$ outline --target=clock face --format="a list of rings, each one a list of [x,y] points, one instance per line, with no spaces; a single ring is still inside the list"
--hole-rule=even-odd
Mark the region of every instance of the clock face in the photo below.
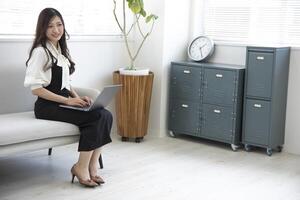
[[[201,36],[194,39],[189,46],[188,51],[188,55],[192,60],[199,61],[203,60],[209,57],[213,53],[214,49],[214,45],[213,41],[209,38],[205,36]]]

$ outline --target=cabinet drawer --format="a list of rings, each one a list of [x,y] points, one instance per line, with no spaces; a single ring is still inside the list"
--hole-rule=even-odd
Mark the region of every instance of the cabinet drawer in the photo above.
[[[171,130],[175,132],[183,133],[193,135],[198,135],[199,129],[200,131],[199,124],[200,116],[199,111],[200,113],[199,103],[196,103],[188,101],[183,101],[173,100],[170,102],[169,119],[169,130]]]
[[[235,95],[236,75],[235,71],[222,70],[216,69],[206,69],[208,68],[204,69],[204,74],[203,101],[204,103],[224,105],[231,105],[234,103]]]
[[[230,107],[224,107],[211,105],[207,104],[203,104],[202,119],[202,123],[201,136],[203,136],[209,138],[221,140],[226,141],[230,141],[234,138],[232,138],[233,132],[233,119],[234,121],[232,110],[234,110]]]
[[[201,76],[201,68],[183,66],[181,65],[172,65],[171,72],[171,77],[170,94],[172,98],[180,99],[185,100],[193,100],[197,101],[200,100],[200,96]]]
[[[269,132],[270,116],[270,102],[268,101],[256,100],[250,99],[246,99],[245,106],[244,123],[243,142],[248,143],[250,143],[262,145],[268,145]]]
[[[273,59],[274,55],[272,52],[262,52],[248,51],[247,75],[247,83],[246,95],[249,96],[271,98],[272,84]]]

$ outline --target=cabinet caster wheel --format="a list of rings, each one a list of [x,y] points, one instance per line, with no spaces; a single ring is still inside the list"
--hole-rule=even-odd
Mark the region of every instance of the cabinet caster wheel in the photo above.
[[[278,152],[282,152],[282,148],[284,148],[282,146],[278,146],[277,148]]]
[[[169,135],[174,138],[176,138],[176,135],[173,131],[169,131]]]
[[[140,143],[143,138],[144,137],[137,137],[136,139],[135,137],[135,142],[138,143]]]
[[[247,152],[251,151],[251,149],[250,145],[246,144],[245,145],[245,149]]]
[[[122,137],[121,139],[124,143],[124,141],[128,141],[130,139],[127,137]]]
[[[236,152],[239,146],[234,144],[231,144],[231,149],[235,152]]]
[[[272,156],[272,152],[273,152],[271,148],[267,148],[267,154],[268,156]]]

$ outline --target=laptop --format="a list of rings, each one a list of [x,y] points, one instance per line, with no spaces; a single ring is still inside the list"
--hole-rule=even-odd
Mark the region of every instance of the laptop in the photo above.
[[[59,105],[60,107],[77,110],[84,111],[88,111],[93,110],[97,108],[103,108],[107,106],[111,101],[116,94],[122,86],[123,85],[108,85],[110,86],[105,86],[101,92],[97,97],[94,102],[92,102],[90,106],[86,107],[71,106],[65,105]]]

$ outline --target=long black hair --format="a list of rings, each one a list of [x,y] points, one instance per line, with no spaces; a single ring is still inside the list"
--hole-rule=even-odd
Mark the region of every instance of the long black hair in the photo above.
[[[72,74],[75,70],[75,64],[72,60],[70,54],[69,56],[69,52],[66,41],[66,37],[70,38],[69,37],[69,35],[66,30],[63,18],[59,11],[53,8],[45,8],[40,12],[37,23],[35,37],[33,44],[30,50],[29,57],[26,62],[26,66],[28,66],[28,63],[32,55],[33,50],[40,45],[44,48],[45,51],[48,56],[48,62],[50,58],[52,62],[52,65],[56,60],[49,50],[46,46],[47,40],[46,31],[47,33],[48,26],[52,18],[56,16],[60,18],[64,27],[64,32],[62,36],[59,41],[59,46],[60,44],[62,54],[68,59],[71,65],[70,68],[70,74]],[[47,67],[47,62],[44,67],[43,67],[45,71],[52,67],[53,66]]]

